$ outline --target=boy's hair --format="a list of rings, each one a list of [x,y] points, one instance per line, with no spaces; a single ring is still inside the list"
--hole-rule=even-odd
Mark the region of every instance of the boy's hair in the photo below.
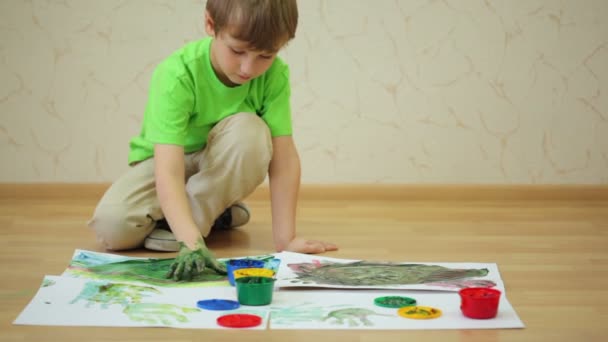
[[[237,39],[248,42],[253,49],[264,51],[278,51],[282,45],[295,37],[298,19],[298,13],[296,0],[207,0],[206,8],[214,23],[214,30],[216,34],[226,29],[230,35]]]

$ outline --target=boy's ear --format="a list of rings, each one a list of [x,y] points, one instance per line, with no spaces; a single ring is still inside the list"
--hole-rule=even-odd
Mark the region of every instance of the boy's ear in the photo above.
[[[215,38],[214,21],[209,12],[207,11],[205,11],[205,30],[208,35]]]

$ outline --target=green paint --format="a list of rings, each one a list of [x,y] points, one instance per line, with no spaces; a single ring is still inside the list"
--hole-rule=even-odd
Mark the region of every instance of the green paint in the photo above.
[[[427,310],[423,308],[419,307],[415,307],[410,310],[405,311],[405,314],[412,315],[416,314],[424,316],[428,316],[435,315],[437,312],[434,310]]]
[[[357,286],[407,285],[416,284],[424,284],[438,282],[447,282],[474,277],[484,277],[490,272],[486,269],[452,269],[435,265],[407,264],[375,263],[363,261],[351,263],[321,263],[320,262],[292,264],[287,265],[296,273],[298,279],[291,281],[294,283]]]
[[[172,325],[175,323],[184,323],[189,321],[187,314],[200,312],[200,310],[196,308],[182,307],[170,304],[144,303],[134,303],[136,304],[131,304],[125,307],[123,311],[131,320],[153,325],[154,324]]]
[[[173,257],[166,259],[139,259],[110,263],[87,267],[77,268],[77,264],[73,266],[71,272],[77,275],[81,275],[92,276],[96,278],[117,281],[138,281],[147,283],[153,285],[159,285],[163,286],[172,285],[177,285],[173,279],[167,279],[166,276],[175,260]],[[196,275],[191,281],[194,282],[225,282],[227,277],[223,275],[219,275],[215,272],[209,269],[205,269],[202,273]]]
[[[357,325],[362,324],[366,326],[373,326],[373,322],[367,317],[372,316],[379,316],[392,317],[392,316],[383,314],[379,314],[371,310],[363,308],[346,308],[332,311],[323,318],[323,321],[327,321],[330,320],[332,324],[343,325],[346,323],[351,327],[359,326]]]
[[[496,286],[496,283],[490,280],[480,279],[463,279],[459,280],[452,280],[444,282],[436,282],[428,283],[428,285],[460,289],[472,287],[484,287],[491,288]]]
[[[176,259],[174,258],[158,259],[154,258],[140,259],[131,259],[110,254],[106,254],[86,251],[81,251],[72,259],[66,272],[76,277],[82,277],[91,279],[108,280],[118,282],[125,282],[134,281],[146,283],[151,285],[167,287],[190,287],[213,286],[223,286],[227,285],[227,277],[223,275],[218,274],[211,269],[207,268],[201,273],[194,276],[190,282],[184,281],[177,282],[172,279],[167,279],[166,276]],[[277,272],[280,261],[271,255],[263,255],[261,256],[253,256],[248,258],[265,261],[268,267]],[[225,264],[229,259],[220,259],[218,263]]]
[[[187,314],[201,312],[196,308],[182,307],[170,304],[154,303],[142,303],[143,299],[151,295],[162,295],[160,291],[152,287],[127,284],[113,283],[87,282],[81,292],[70,304],[74,304],[82,300],[86,302],[86,308],[88,308],[100,303],[101,308],[105,309],[112,305],[120,305],[124,307],[123,311],[132,321],[143,322],[149,324],[156,324],[171,325],[176,322],[181,323],[188,322]]]
[[[78,296],[69,303],[74,304],[82,300],[87,302],[86,307],[90,307],[96,304],[100,304],[104,309],[113,304],[121,305],[125,306],[134,303],[140,303],[144,297],[154,294],[161,294],[161,292],[152,287],[127,284],[90,282],[87,282]]]
[[[325,316],[325,311],[323,307],[317,306],[310,306],[314,303],[304,303],[298,306],[280,307],[272,307],[271,312],[272,322],[278,324],[289,325],[300,322],[318,321],[322,321]]]
[[[194,249],[190,249],[180,241],[180,250],[174,262],[170,265],[170,269],[166,274],[166,278],[171,278],[176,281],[184,280],[189,281],[195,280],[200,275],[207,271],[212,270],[212,271],[222,275],[226,275],[226,265],[219,262],[217,260],[206,246],[202,238],[199,238]]]
[[[49,287],[54,285],[57,283],[53,280],[45,278],[43,281],[43,284],[42,282],[41,287]]]

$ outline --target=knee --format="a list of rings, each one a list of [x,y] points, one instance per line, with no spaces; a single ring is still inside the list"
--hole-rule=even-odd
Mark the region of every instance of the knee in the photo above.
[[[254,114],[248,113],[241,113],[231,116],[229,124],[234,132],[235,142],[234,147],[235,151],[239,156],[242,161],[249,169],[259,169],[266,172],[272,156],[272,141],[270,131],[267,125],[261,118]]]
[[[103,247],[108,250],[123,250],[137,248],[141,246],[145,238],[153,228],[155,222],[149,217],[137,217],[130,215],[125,205],[116,205],[100,204],[96,209],[93,217],[88,224],[95,232],[98,240]]]

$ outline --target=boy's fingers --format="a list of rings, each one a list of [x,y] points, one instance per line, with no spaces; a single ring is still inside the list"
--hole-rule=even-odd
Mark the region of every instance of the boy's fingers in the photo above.
[[[183,271],[183,264],[181,261],[177,266],[173,274],[173,278],[176,282],[177,281],[181,280]]]
[[[188,262],[187,260],[184,267],[183,278],[186,280],[190,280],[192,277],[193,270],[193,266],[192,261],[191,263],[189,259]]]
[[[325,251],[333,251],[338,250],[338,246],[332,243],[324,243]]]
[[[197,259],[195,263],[196,265],[196,269],[199,274],[203,272],[205,269],[205,264],[204,260],[200,259]]]
[[[317,241],[308,241],[305,245],[305,253],[310,254],[314,254],[321,253],[325,251],[325,248],[323,244]]]
[[[217,272],[215,273],[226,275],[224,274],[228,274],[224,265],[216,261],[214,263],[213,261],[210,267],[214,270]]]
[[[177,262],[176,264],[175,262],[170,265],[170,269],[169,270],[165,276],[167,278],[171,278],[174,274],[175,271],[177,267]]]

